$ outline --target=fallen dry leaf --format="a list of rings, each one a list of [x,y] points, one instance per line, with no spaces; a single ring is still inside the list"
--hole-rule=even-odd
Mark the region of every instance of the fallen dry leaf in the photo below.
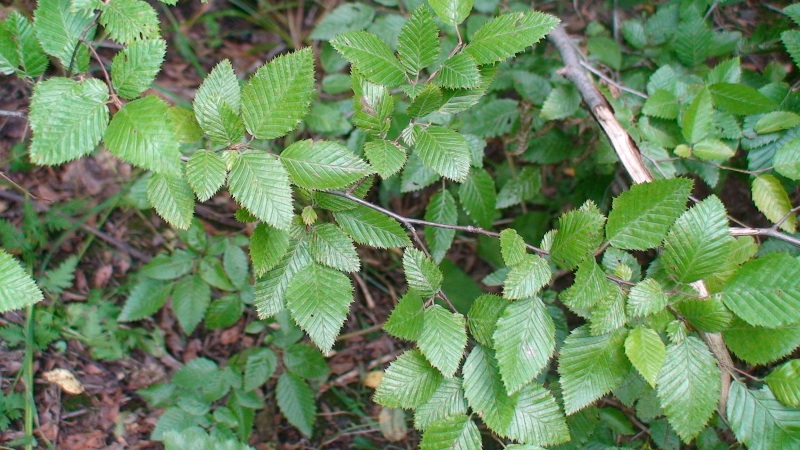
[[[85,391],[84,387],[74,374],[68,370],[64,369],[54,369],[43,373],[43,377],[49,382],[57,385],[66,393],[75,395],[83,393]]]

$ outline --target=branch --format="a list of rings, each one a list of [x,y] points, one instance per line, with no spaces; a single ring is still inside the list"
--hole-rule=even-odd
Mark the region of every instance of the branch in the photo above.
[[[651,182],[654,178],[644,164],[637,145],[617,120],[610,105],[593,83],[581,65],[581,56],[563,27],[559,25],[548,36],[561,55],[565,66],[558,72],[565,76],[575,85],[589,109],[609,139],[619,158],[632,180],[637,184]],[[717,359],[720,366],[722,388],[717,411],[725,418],[729,388],[731,381],[733,362],[726,345],[720,333],[701,333],[701,336]],[[704,283],[700,281],[692,284],[702,298],[707,298],[709,294]]]
[[[26,118],[26,114],[24,112],[18,111],[0,110],[0,117],[4,117],[21,118],[23,119]]]

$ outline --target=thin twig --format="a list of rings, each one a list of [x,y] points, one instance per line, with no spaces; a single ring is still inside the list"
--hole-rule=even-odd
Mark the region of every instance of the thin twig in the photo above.
[[[618,89],[618,90],[630,93],[639,97],[645,99],[649,98],[647,94],[620,84],[604,74],[600,71],[584,61],[581,61],[581,66],[611,85]]]
[[[800,239],[785,233],[780,232],[776,229],[772,228],[742,228],[734,227],[729,229],[733,236],[761,236],[774,238],[788,243],[796,247],[800,247]]]
[[[27,117],[25,113],[24,112],[16,111],[0,110],[0,117],[7,117],[20,118],[24,119]]]

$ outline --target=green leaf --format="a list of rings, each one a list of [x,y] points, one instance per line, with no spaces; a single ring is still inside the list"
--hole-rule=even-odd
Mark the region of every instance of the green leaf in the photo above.
[[[108,125],[108,110],[106,104],[109,97],[106,85],[98,79],[90,79],[80,82],[65,78],[54,77],[35,84],[31,100],[29,119],[33,135],[29,151],[32,161],[38,164],[54,165],[70,161],[94,151]]]
[[[386,43],[373,34],[363,31],[356,31],[341,34],[331,39],[330,43],[341,54],[368,80],[374,83],[391,87],[396,87],[406,81],[405,69]]]
[[[160,33],[158,15],[154,8],[144,1],[140,0],[111,0],[102,4],[99,22],[105,29],[111,39],[123,44],[127,44],[139,40],[159,38]]]
[[[235,287],[239,290],[245,289],[250,283],[249,267],[246,254],[243,249],[230,240],[227,239],[222,261],[224,271]]]
[[[416,96],[411,104],[406,111],[409,116],[414,117],[424,117],[440,109],[444,103],[444,99],[442,91],[439,87],[433,84],[427,84],[423,90]]]
[[[473,57],[479,65],[491,64],[505,60],[524,50],[537,42],[553,29],[560,22],[556,17],[537,11],[528,11],[526,12],[515,12],[503,14],[483,24],[473,35],[470,42],[464,51]]]
[[[793,234],[796,230],[797,219],[794,214],[790,214],[792,210],[792,204],[786,191],[778,178],[770,174],[762,174],[754,179],[752,185],[752,198],[756,206],[771,222],[776,223],[783,220],[780,227],[785,231]]]
[[[477,449],[481,448],[481,435],[477,427],[470,417],[464,414],[460,414],[441,419],[430,424],[424,432],[420,446],[421,450]]]
[[[241,153],[234,162],[228,177],[228,189],[237,202],[246,208],[255,216],[276,228],[288,230],[293,216],[293,206],[288,174],[278,159],[273,155],[258,151],[252,150]]]
[[[316,264],[312,264],[300,270],[289,282],[286,291],[286,303],[295,321],[309,336],[316,345],[326,354],[330,352],[349,311],[349,306],[353,301],[353,287],[348,277],[336,270]]]
[[[420,5],[414,10],[401,29],[397,43],[398,54],[403,65],[409,72],[416,73],[437,61],[440,51],[439,31],[428,6]]]
[[[531,166],[525,166],[511,179],[504,184],[498,194],[496,208],[502,209],[531,200],[540,192],[541,184],[541,175],[539,169]]]
[[[496,350],[496,356],[499,372],[508,393],[513,394],[534,380],[537,375],[546,367],[555,349],[555,329],[553,321],[544,304],[539,298],[535,297],[514,302],[507,306],[497,322],[497,326],[493,338]]]
[[[267,348],[259,348],[247,357],[245,364],[243,378],[243,388],[245,392],[253,391],[267,382],[274,373],[278,363],[277,357],[271,349]]]
[[[579,265],[573,285],[561,293],[561,301],[575,313],[584,317],[589,317],[589,312],[595,305],[616,295],[615,288],[606,278],[602,268],[596,262],[593,258],[589,258]]]
[[[477,88],[481,82],[479,69],[476,62],[471,56],[466,53],[458,53],[445,61],[439,69],[437,76],[433,80],[437,85],[445,88],[456,89],[470,89]]]
[[[290,175],[294,184],[307,189],[335,189],[344,187],[370,174],[372,171],[368,164],[339,143],[331,141],[313,141],[309,139],[293,143],[281,153],[280,158]]]
[[[424,431],[435,422],[455,415],[466,414],[467,410],[467,406],[462,387],[462,382],[461,378],[456,377],[448,379],[444,379],[428,401],[416,408],[414,412],[414,426],[419,430]]]
[[[34,27],[26,17],[20,13],[12,10],[8,15],[4,23],[0,23],[0,73],[10,74],[17,70],[18,75],[34,78],[43,74],[49,65],[49,61],[36,36]]]
[[[199,274],[203,280],[211,286],[224,291],[235,291],[236,289],[223,267],[222,262],[217,258],[208,254],[201,261],[199,267]]]
[[[542,287],[546,286],[549,282],[552,274],[549,266],[546,260],[537,255],[529,255],[525,254],[523,260],[519,264],[512,267],[504,282],[503,293],[504,297],[511,300],[532,297],[536,295]]]
[[[800,410],[788,407],[780,403],[769,389],[765,387],[758,391],[750,390],[741,382],[735,381],[730,386],[728,404],[726,414],[730,423],[730,427],[739,442],[743,443],[751,450],[764,450],[797,448],[800,444]]]
[[[562,268],[570,270],[576,267],[587,258],[591,257],[600,245],[603,238],[603,227],[606,220],[593,202],[588,201],[578,209],[566,213],[559,218],[558,232],[555,236],[550,250],[553,261]]]
[[[212,330],[231,327],[241,318],[243,311],[243,306],[239,296],[231,295],[227,295],[211,302],[206,312],[204,325],[206,329]]]
[[[787,51],[791,57],[795,64],[795,66],[800,66],[800,30],[788,30],[781,33],[781,39],[785,46]]]
[[[800,323],[773,328],[755,327],[734,316],[732,323],[723,333],[724,340],[732,352],[740,359],[750,364],[763,365],[779,359],[793,352],[800,344]]]
[[[735,115],[748,115],[771,112],[779,107],[778,103],[756,90],[744,84],[738,83],[729,83],[723,82],[709,85],[708,89],[712,96],[713,102],[716,107]]]
[[[418,349],[412,349],[401,354],[386,370],[374,396],[374,401],[382,406],[398,408],[416,408],[429,400],[440,385],[444,379],[441,373],[431,365]]]
[[[619,44],[613,39],[603,36],[592,36],[587,38],[587,49],[591,57],[605,64],[615,71],[619,71],[622,64],[622,53]]]
[[[692,154],[699,159],[709,161],[723,161],[729,159],[734,156],[735,152],[732,148],[719,139],[709,139],[707,138],[695,144],[692,148]]]
[[[778,131],[791,129],[800,124],[800,115],[789,111],[775,111],[763,115],[756,123],[753,129],[757,134],[768,134]]]
[[[184,230],[190,228],[194,210],[194,194],[191,188],[183,177],[166,175],[155,173],[150,177],[147,187],[147,198],[158,214],[169,223],[176,228]]]
[[[222,186],[226,182],[227,172],[225,162],[220,155],[212,151],[202,149],[197,151],[190,156],[186,166],[186,177],[189,184],[201,202],[204,202],[211,198]]]
[[[546,120],[561,120],[570,117],[577,112],[582,100],[579,92],[571,85],[565,86],[558,86],[549,93],[542,107],[540,117]]]
[[[341,271],[348,272],[358,272],[360,269],[360,260],[355,248],[353,241],[346,233],[333,224],[323,224],[314,228],[311,233],[310,250],[312,256],[316,262]]]
[[[669,296],[664,292],[662,287],[658,281],[652,278],[648,278],[634,285],[629,292],[626,311],[633,317],[644,317],[656,314],[663,310],[669,302]]]
[[[424,307],[422,299],[415,291],[409,290],[406,294],[401,297],[398,303],[393,309],[389,317],[383,327],[388,333],[397,338],[412,341],[416,341],[419,337],[423,328],[423,311]]]
[[[309,241],[304,237],[292,241],[280,262],[266,273],[255,284],[255,306],[260,318],[270,317],[284,310],[286,306],[286,291],[289,283],[300,270],[311,265],[313,261],[309,249]]]
[[[471,352],[464,364],[464,392],[470,406],[492,430],[502,437],[507,437],[520,442],[533,445],[553,445],[569,440],[569,433],[563,414],[549,391],[535,383],[524,386],[520,391],[510,396],[507,395],[491,351],[477,345]]]
[[[792,19],[796,24],[800,24],[800,6],[797,4],[793,4],[788,6],[783,9],[783,13]]]
[[[650,328],[643,326],[638,326],[630,331],[625,341],[625,352],[628,358],[636,369],[649,384],[655,389],[658,376],[665,361],[666,355],[666,348],[657,332]]]
[[[330,372],[326,360],[319,350],[310,345],[294,343],[286,347],[284,351],[283,358],[284,365],[287,371],[306,379],[321,378],[327,377]]]
[[[242,104],[239,82],[229,60],[225,59],[215,66],[196,92],[193,107],[199,125],[214,143],[225,145],[229,145],[239,142],[244,134],[244,124],[240,115]]]
[[[174,106],[169,108],[168,114],[169,120],[173,126],[175,135],[179,142],[183,144],[190,143],[194,143],[203,138],[203,131],[197,122],[194,112],[188,108]]]
[[[682,300],[674,305],[678,312],[694,327],[699,330],[706,332],[720,332],[726,330],[730,324],[733,318],[733,314],[725,307],[718,297],[704,299],[688,298]]]
[[[728,251],[733,240],[728,229],[728,220],[724,206],[716,196],[712,195],[682,214],[677,220],[665,239],[664,250],[662,257],[667,272],[681,283],[690,283],[703,279],[716,273],[728,265]]]
[[[162,39],[150,39],[131,42],[125,49],[117,54],[112,61],[111,76],[114,88],[119,96],[126,99],[135,99],[150,87],[161,67],[166,51],[166,42]]]
[[[274,139],[285,135],[296,128],[300,122],[308,113],[311,102],[316,93],[315,86],[313,53],[309,47],[277,57],[262,66],[244,87],[242,91],[242,114],[247,131],[258,139]]]
[[[139,275],[154,279],[165,280],[172,280],[180,278],[190,272],[194,264],[194,256],[183,250],[179,250],[170,255],[163,253],[157,255],[148,263],[139,269]]]
[[[496,331],[496,324],[505,309],[511,302],[493,294],[484,294],[474,300],[468,314],[468,324],[471,336],[480,344],[489,348],[494,348],[494,341],[493,336]]]
[[[290,242],[290,235],[286,231],[275,228],[263,223],[259,223],[255,228],[250,238],[250,244],[249,249],[254,273],[257,277],[261,276],[278,265],[281,261],[289,248]]]
[[[117,320],[120,322],[128,322],[140,320],[151,316],[163,306],[170,294],[171,290],[168,281],[157,280],[146,278],[140,278],[136,285],[132,288],[123,308]]]
[[[467,17],[471,11],[475,0],[429,0],[429,4],[441,21],[454,27],[462,23]]]
[[[607,293],[600,299],[598,303],[589,314],[590,332],[594,335],[600,335],[606,333],[612,332],[624,326],[627,321],[625,310],[625,296],[621,289],[613,284],[608,284]]]
[[[409,287],[420,293],[423,297],[430,297],[436,294],[441,287],[443,276],[437,265],[433,262],[420,251],[414,248],[409,247],[405,251],[403,259],[403,266],[405,274]]]
[[[44,51],[58,59],[63,67],[73,73],[77,72],[82,73],[88,69],[89,55],[86,46],[80,42],[82,38],[89,43],[93,38],[96,27],[92,25],[95,15],[85,11],[71,11],[71,0],[39,0],[34,14],[34,29]]]
[[[721,386],[719,370],[714,357],[703,342],[694,336],[688,336],[682,342],[668,346],[664,365],[658,377],[657,394],[669,422],[684,442],[688,443],[702,431],[715,411],[719,399]]]
[[[461,314],[450,312],[438,305],[434,305],[425,309],[423,315],[423,326],[417,343],[421,351],[432,365],[442,372],[445,377],[452,378],[459,367],[467,343],[466,320]]]
[[[508,267],[513,267],[526,262],[526,250],[525,243],[522,237],[518,234],[516,230],[510,228],[503,230],[500,234],[500,238],[501,252],[503,260]]]
[[[187,335],[191,335],[195,328],[203,318],[210,303],[211,297],[210,287],[199,276],[192,275],[181,279],[175,284],[172,294],[172,307],[175,314],[182,329]]]
[[[683,113],[680,122],[682,134],[686,141],[690,143],[695,143],[700,141],[709,135],[713,130],[714,125],[713,120],[714,112],[711,95],[708,89],[703,88],[695,97],[688,107]]]
[[[570,415],[584,408],[620,385],[629,372],[631,366],[624,352],[624,342],[626,335],[625,330],[619,330],[612,333],[596,336],[592,336],[589,332],[588,326],[584,325],[573,330],[561,347],[559,361],[558,372],[561,376],[561,384],[564,394],[564,401],[566,413]]]
[[[785,405],[796,407],[800,406],[800,359],[793,359],[781,365],[766,377],[765,380],[776,397]]]
[[[358,71],[353,69],[353,97],[354,113],[352,119],[353,124],[371,136],[384,139],[391,125],[391,117],[394,112],[394,100],[388,89],[384,86],[367,81]]]
[[[329,40],[335,36],[345,32],[362,30],[368,27],[373,21],[375,14],[375,9],[368,5],[361,3],[343,3],[338,6],[332,11],[324,16],[322,20],[315,27],[309,38],[315,40]]]
[[[169,107],[164,101],[155,96],[147,96],[128,103],[115,114],[107,128],[103,139],[106,146],[111,153],[126,161],[159,174],[172,175],[176,176],[181,173],[179,144],[169,120],[168,111]]]
[[[448,128],[437,126],[424,127],[415,125],[414,132],[415,148],[418,152],[423,164],[443,176],[459,182],[465,180],[470,170],[470,154],[468,141],[461,134]]]
[[[606,236],[610,244],[618,248],[633,250],[645,250],[660,246],[670,227],[675,221],[686,209],[686,203],[692,188],[692,181],[688,179],[674,178],[635,185],[628,191],[623,193],[613,200],[612,210],[609,215],[606,227]]]
[[[388,178],[398,172],[405,164],[407,155],[405,150],[402,146],[386,140],[380,139],[379,140],[367,142],[364,147],[364,152],[367,159],[378,174],[384,179]]]
[[[302,432],[306,437],[311,437],[316,416],[316,409],[313,391],[306,381],[295,375],[285,372],[279,377],[276,389],[276,397],[279,408],[288,421]]]
[[[487,172],[483,169],[477,168],[473,168],[471,173],[459,188],[458,194],[460,203],[474,221],[480,226],[484,228],[491,228],[493,222],[497,214],[496,208],[496,201],[497,197],[494,184],[494,178]]]
[[[4,250],[0,248],[0,313],[4,313],[9,311],[23,308],[36,303],[43,299],[43,294],[29,274],[23,268],[11,255]]]
[[[793,139],[780,147],[777,151],[772,162],[776,172],[784,176],[793,180],[800,180],[800,139]]]
[[[669,120],[678,118],[679,108],[678,100],[673,92],[663,89],[658,89],[650,96],[649,96],[642,108],[642,113],[649,116]]]
[[[336,221],[344,231],[352,237],[356,242],[378,248],[403,247],[411,245],[410,240],[399,223],[393,219],[372,209],[363,206],[359,206],[351,210],[340,211],[333,213]]]
[[[438,223],[454,225],[457,223],[458,214],[455,200],[449,191],[442,189],[432,196],[427,205],[425,216],[425,220]],[[434,262],[440,263],[444,258],[451,246],[455,235],[455,230],[436,227],[426,227],[424,231],[426,241],[428,244]]]
[[[723,301],[728,308],[751,325],[773,328],[800,322],[800,285],[796,284],[800,276],[800,261],[782,252],[768,254],[744,264],[723,289],[722,294]]]

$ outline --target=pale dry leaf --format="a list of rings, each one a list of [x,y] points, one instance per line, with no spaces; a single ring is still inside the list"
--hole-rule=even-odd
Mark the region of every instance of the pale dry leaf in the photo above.
[[[54,369],[43,373],[43,377],[49,382],[58,386],[65,392],[69,394],[76,395],[85,392],[84,387],[74,374],[68,370],[64,369]]]

